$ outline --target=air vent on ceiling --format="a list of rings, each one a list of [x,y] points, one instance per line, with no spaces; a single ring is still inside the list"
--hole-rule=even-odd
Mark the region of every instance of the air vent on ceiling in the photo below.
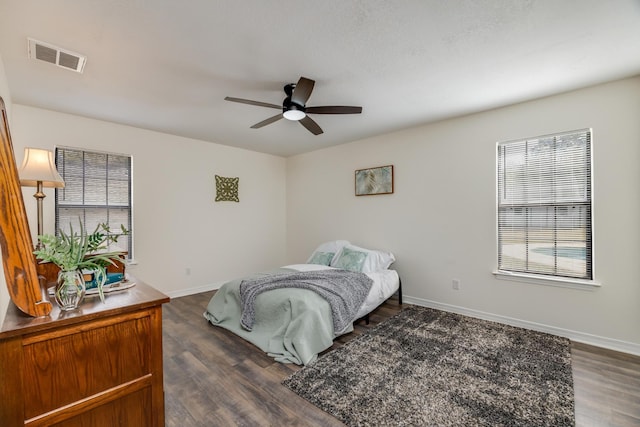
[[[86,62],[86,56],[39,41],[34,39],[28,38],[28,54],[30,58],[41,60],[58,66],[70,70],[82,73]]]

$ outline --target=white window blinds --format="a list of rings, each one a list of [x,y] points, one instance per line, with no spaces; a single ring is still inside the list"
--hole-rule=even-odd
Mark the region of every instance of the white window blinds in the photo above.
[[[591,130],[576,131],[498,144],[497,180],[498,192],[498,270],[585,279],[592,280],[591,161]]]
[[[74,231],[79,230],[78,218],[82,222],[87,231],[92,232],[99,223],[107,223],[113,234],[118,235],[117,247],[128,252],[128,258],[132,258],[132,245],[131,174],[131,156],[88,151],[68,148],[56,148],[56,166],[65,183],[65,188],[56,189],[56,233],[60,228],[69,233],[69,224],[73,225]],[[131,232],[127,235],[121,235],[121,225]]]

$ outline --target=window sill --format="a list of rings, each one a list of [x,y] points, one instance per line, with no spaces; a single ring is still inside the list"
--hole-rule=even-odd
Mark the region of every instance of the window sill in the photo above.
[[[591,280],[578,279],[530,274],[522,273],[517,273],[501,270],[497,270],[492,273],[497,279],[504,280],[515,281],[525,283],[543,285],[575,289],[586,290],[593,290],[602,286],[601,283]]]

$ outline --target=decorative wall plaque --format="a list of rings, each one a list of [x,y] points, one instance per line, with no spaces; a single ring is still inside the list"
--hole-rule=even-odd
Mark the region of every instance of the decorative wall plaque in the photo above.
[[[224,201],[232,201],[239,202],[238,190],[239,184],[239,177],[232,178],[215,175],[216,185],[216,195],[215,202]]]

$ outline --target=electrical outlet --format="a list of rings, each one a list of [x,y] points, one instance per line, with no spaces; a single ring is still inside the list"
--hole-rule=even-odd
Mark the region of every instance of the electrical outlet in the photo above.
[[[192,275],[191,274],[191,268],[187,267],[185,270],[185,274],[188,276]]]
[[[458,279],[453,279],[452,282],[452,288],[455,290],[460,290],[460,280]]]

